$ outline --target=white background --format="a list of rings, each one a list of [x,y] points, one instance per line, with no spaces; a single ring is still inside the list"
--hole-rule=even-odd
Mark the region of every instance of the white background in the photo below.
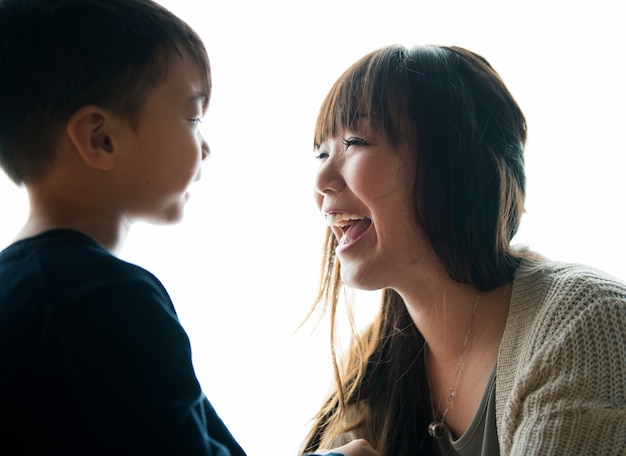
[[[192,343],[197,374],[210,400],[250,455],[294,454],[332,377],[324,327],[308,338],[309,330],[292,334],[310,306],[317,282],[323,226],[312,200],[312,180],[316,165],[312,157],[312,133],[317,110],[327,90],[344,69],[368,51],[389,44],[455,44],[483,54],[499,72],[525,112],[529,128],[527,151],[527,212],[516,240],[552,258],[587,263],[626,279],[623,202],[626,191],[624,167],[626,117],[625,20],[618,1],[571,2],[531,1],[369,1],[318,0],[314,2],[162,0],[163,4],[192,25],[204,39],[213,67],[214,92],[203,127],[213,155],[204,165],[202,180],[194,185],[184,221],[172,227],[135,225],[121,256],[154,272],[169,290]],[[26,194],[0,174],[0,248],[9,244],[27,215]],[[370,313],[376,304],[366,298],[362,310]]]

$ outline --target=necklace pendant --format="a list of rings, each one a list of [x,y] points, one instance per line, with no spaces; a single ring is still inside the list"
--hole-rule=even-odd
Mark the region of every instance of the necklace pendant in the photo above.
[[[436,439],[441,439],[444,437],[445,433],[445,427],[443,423],[439,422],[433,422],[428,426],[428,431],[430,436]]]

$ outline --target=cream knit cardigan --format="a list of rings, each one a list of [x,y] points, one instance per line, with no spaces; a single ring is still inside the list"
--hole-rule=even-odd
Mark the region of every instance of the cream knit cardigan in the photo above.
[[[539,455],[626,455],[626,284],[601,272],[584,266],[558,263],[539,258],[522,262],[515,275],[508,318],[498,357],[496,384],[496,405],[497,427],[501,454],[518,456]]]
[[[601,456],[626,455],[626,284],[602,272],[580,265],[553,262],[534,254],[536,258],[523,260],[515,274],[508,317],[498,356],[496,384],[496,424],[501,454],[507,456]],[[334,437],[331,447],[340,446],[355,438],[368,438],[356,430]]]

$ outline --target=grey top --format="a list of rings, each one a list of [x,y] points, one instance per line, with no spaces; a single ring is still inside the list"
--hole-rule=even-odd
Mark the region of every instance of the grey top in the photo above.
[[[496,370],[494,366],[493,371],[475,417],[466,431],[459,439],[455,440],[448,428],[444,425],[445,435],[437,441],[441,456],[499,456],[500,452],[497,435],[496,426],[495,401],[495,390]]]

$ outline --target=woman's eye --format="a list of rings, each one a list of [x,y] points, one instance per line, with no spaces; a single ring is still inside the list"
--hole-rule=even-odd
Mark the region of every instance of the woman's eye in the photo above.
[[[346,147],[347,148],[351,146],[360,146],[367,145],[366,141],[360,138],[356,137],[348,137],[350,138],[345,138],[341,141]]]
[[[324,159],[329,157],[329,154],[326,152],[319,152],[319,151],[315,153],[314,158],[319,160],[320,159]]]
[[[201,123],[202,123],[202,119],[199,117],[193,117],[195,118],[191,118],[188,120],[197,125]]]

